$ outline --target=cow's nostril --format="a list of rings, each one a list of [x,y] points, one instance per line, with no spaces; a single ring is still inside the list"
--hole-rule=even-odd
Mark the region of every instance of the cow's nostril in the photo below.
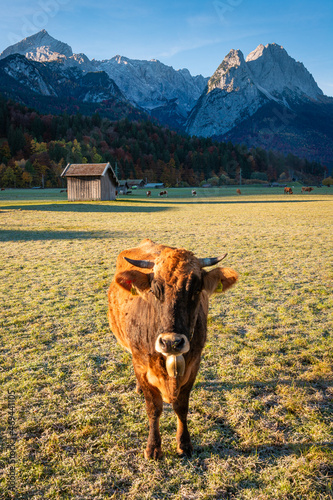
[[[158,338],[155,345],[156,351],[166,355],[174,354],[178,355],[182,352],[188,352],[187,344],[189,344],[186,337],[183,335],[165,334],[161,334]]]
[[[178,348],[182,348],[184,346],[185,342],[184,338],[182,338],[175,341],[175,347]]]

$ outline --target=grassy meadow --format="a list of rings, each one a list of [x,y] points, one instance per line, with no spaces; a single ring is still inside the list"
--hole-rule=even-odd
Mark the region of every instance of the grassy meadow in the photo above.
[[[296,187],[292,196],[284,195],[281,188],[244,187],[240,197],[234,188],[198,190],[198,198],[192,198],[189,190],[169,190],[169,199],[158,199],[156,191],[149,200],[141,190],[113,202],[67,203],[66,193],[56,190],[8,190],[0,192],[0,290],[2,306],[0,321],[0,497],[4,499],[158,499],[321,500],[333,498],[333,320],[332,315],[333,189],[317,188],[310,194],[300,194],[300,187]],[[224,265],[234,268],[240,275],[237,285],[224,295],[215,295],[210,301],[209,332],[199,374],[191,394],[189,418],[194,452],[192,459],[179,459],[176,452],[176,416],[167,404],[160,423],[164,456],[160,461],[146,461],[143,457],[147,436],[147,419],[143,397],[135,394],[135,379],[130,355],[118,345],[109,328],[107,318],[107,290],[114,272],[117,254],[124,248],[135,246],[146,237],[161,243],[191,249],[199,258],[229,252]]]

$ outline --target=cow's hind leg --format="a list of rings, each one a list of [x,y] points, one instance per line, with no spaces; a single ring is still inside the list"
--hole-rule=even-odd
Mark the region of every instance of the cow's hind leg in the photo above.
[[[186,456],[191,457],[193,449],[190,436],[187,425],[187,419],[189,400],[189,396],[192,385],[188,389],[188,387],[182,391],[177,399],[173,404],[173,408],[177,416],[177,433],[176,437],[177,441],[177,451],[180,456]]]
[[[135,392],[138,394],[142,394],[142,392],[143,392],[139,382],[140,381],[136,380],[136,387]]]

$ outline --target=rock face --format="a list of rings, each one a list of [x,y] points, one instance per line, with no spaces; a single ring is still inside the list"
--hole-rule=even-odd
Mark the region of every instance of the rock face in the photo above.
[[[112,98],[127,101],[116,84],[105,72],[82,72],[80,68],[70,68],[54,62],[48,63],[42,63],[30,60],[24,56],[17,54],[13,54],[0,61],[0,87],[3,91],[8,86],[15,92],[15,87],[22,87],[42,96],[67,97],[74,97],[85,102],[100,102]]]
[[[259,45],[255,51],[251,52],[245,60],[241,51],[231,50],[210,79],[206,88],[190,114],[186,124],[186,130],[191,134],[205,136],[219,136],[223,135],[253,115],[263,106],[270,102],[275,102],[288,107],[297,101],[317,100],[323,95],[312,76],[303,65],[291,58],[283,48],[275,44]]]
[[[118,55],[110,59],[101,61],[95,60],[90,61],[84,54],[73,54],[70,46],[54,39],[44,29],[38,33],[25,39],[18,43],[9,47],[0,54],[0,60],[10,55],[17,54],[24,55],[27,59],[39,62],[59,62],[64,67],[78,67],[84,72],[105,72],[115,83],[130,102],[135,105],[153,114],[156,107],[156,115],[165,116],[170,125],[183,126],[188,114],[201,94],[208,80],[201,75],[193,77],[187,69],[175,70],[171,67],[167,66],[156,60],[146,61],[129,59]]]
[[[6,97],[25,105],[36,109],[44,114],[57,114],[62,113],[75,114],[79,112],[84,115],[91,115],[98,112],[112,120],[119,120],[126,117],[135,120],[149,118],[145,113],[132,105],[124,96],[114,81],[104,71],[94,72],[84,72],[78,67],[68,67],[58,62],[43,63],[31,60],[20,54],[14,54],[0,60],[0,93]]]
[[[187,131],[192,135],[198,135],[207,137],[222,134],[233,128],[235,124],[254,114],[257,109],[263,104],[264,97],[255,84],[252,78],[241,51],[232,49],[210,79],[206,88],[196,105],[189,116],[186,126]]]
[[[20,54],[30,59],[40,62],[49,61],[73,57],[73,53],[71,48],[68,44],[58,41],[48,34],[46,30],[41,30],[41,31],[5,49],[0,55],[0,59],[1,59],[13,54]]]
[[[302,63],[296,62],[293,58],[289,56],[284,48],[275,44],[271,44],[264,46],[261,43],[256,49],[247,56],[246,63],[255,82],[268,91],[274,96],[279,97],[283,92],[287,90],[301,97],[306,96],[316,99],[323,94],[310,73],[306,69]]]
[[[45,113],[76,112],[91,114],[98,110],[104,110],[111,119],[119,119],[126,116],[136,119],[147,118],[147,113],[174,129],[186,130],[188,134],[247,144],[294,154],[332,166],[333,162],[333,99],[323,95],[311,74],[306,69],[303,64],[290,57],[283,47],[276,44],[260,45],[245,58],[240,50],[230,51],[210,79],[200,76],[192,76],[187,69],[176,70],[156,60],[146,61],[129,59],[118,55],[108,60],[90,60],[83,54],[74,54],[70,46],[51,37],[46,31],[42,30],[3,51],[0,55],[0,91],[5,95]]]
[[[140,60],[132,60],[118,55],[109,60],[100,62],[100,68],[112,77],[119,87],[131,102],[149,110],[162,106],[175,99],[177,100],[178,110],[185,118],[192,107],[201,94],[207,80],[203,76],[193,77],[187,69],[175,70],[171,67],[163,64],[157,60],[144,61]]]
[[[2,81],[4,90],[7,82],[11,83],[11,89],[15,90],[16,85],[20,85],[24,88],[36,93],[45,96],[56,96],[57,94],[52,84],[52,79],[45,78],[42,65],[29,60],[25,56],[14,54],[9,56],[2,61],[0,61],[0,68],[2,75],[0,73],[0,86]]]

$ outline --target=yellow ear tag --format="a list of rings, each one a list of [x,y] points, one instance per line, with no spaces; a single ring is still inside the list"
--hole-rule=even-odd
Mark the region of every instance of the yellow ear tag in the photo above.
[[[136,289],[133,285],[132,283],[131,289],[131,291],[130,289],[132,295],[138,295],[138,294]]]
[[[220,281],[216,289],[216,293],[220,293],[223,292],[223,285],[221,281]]]

